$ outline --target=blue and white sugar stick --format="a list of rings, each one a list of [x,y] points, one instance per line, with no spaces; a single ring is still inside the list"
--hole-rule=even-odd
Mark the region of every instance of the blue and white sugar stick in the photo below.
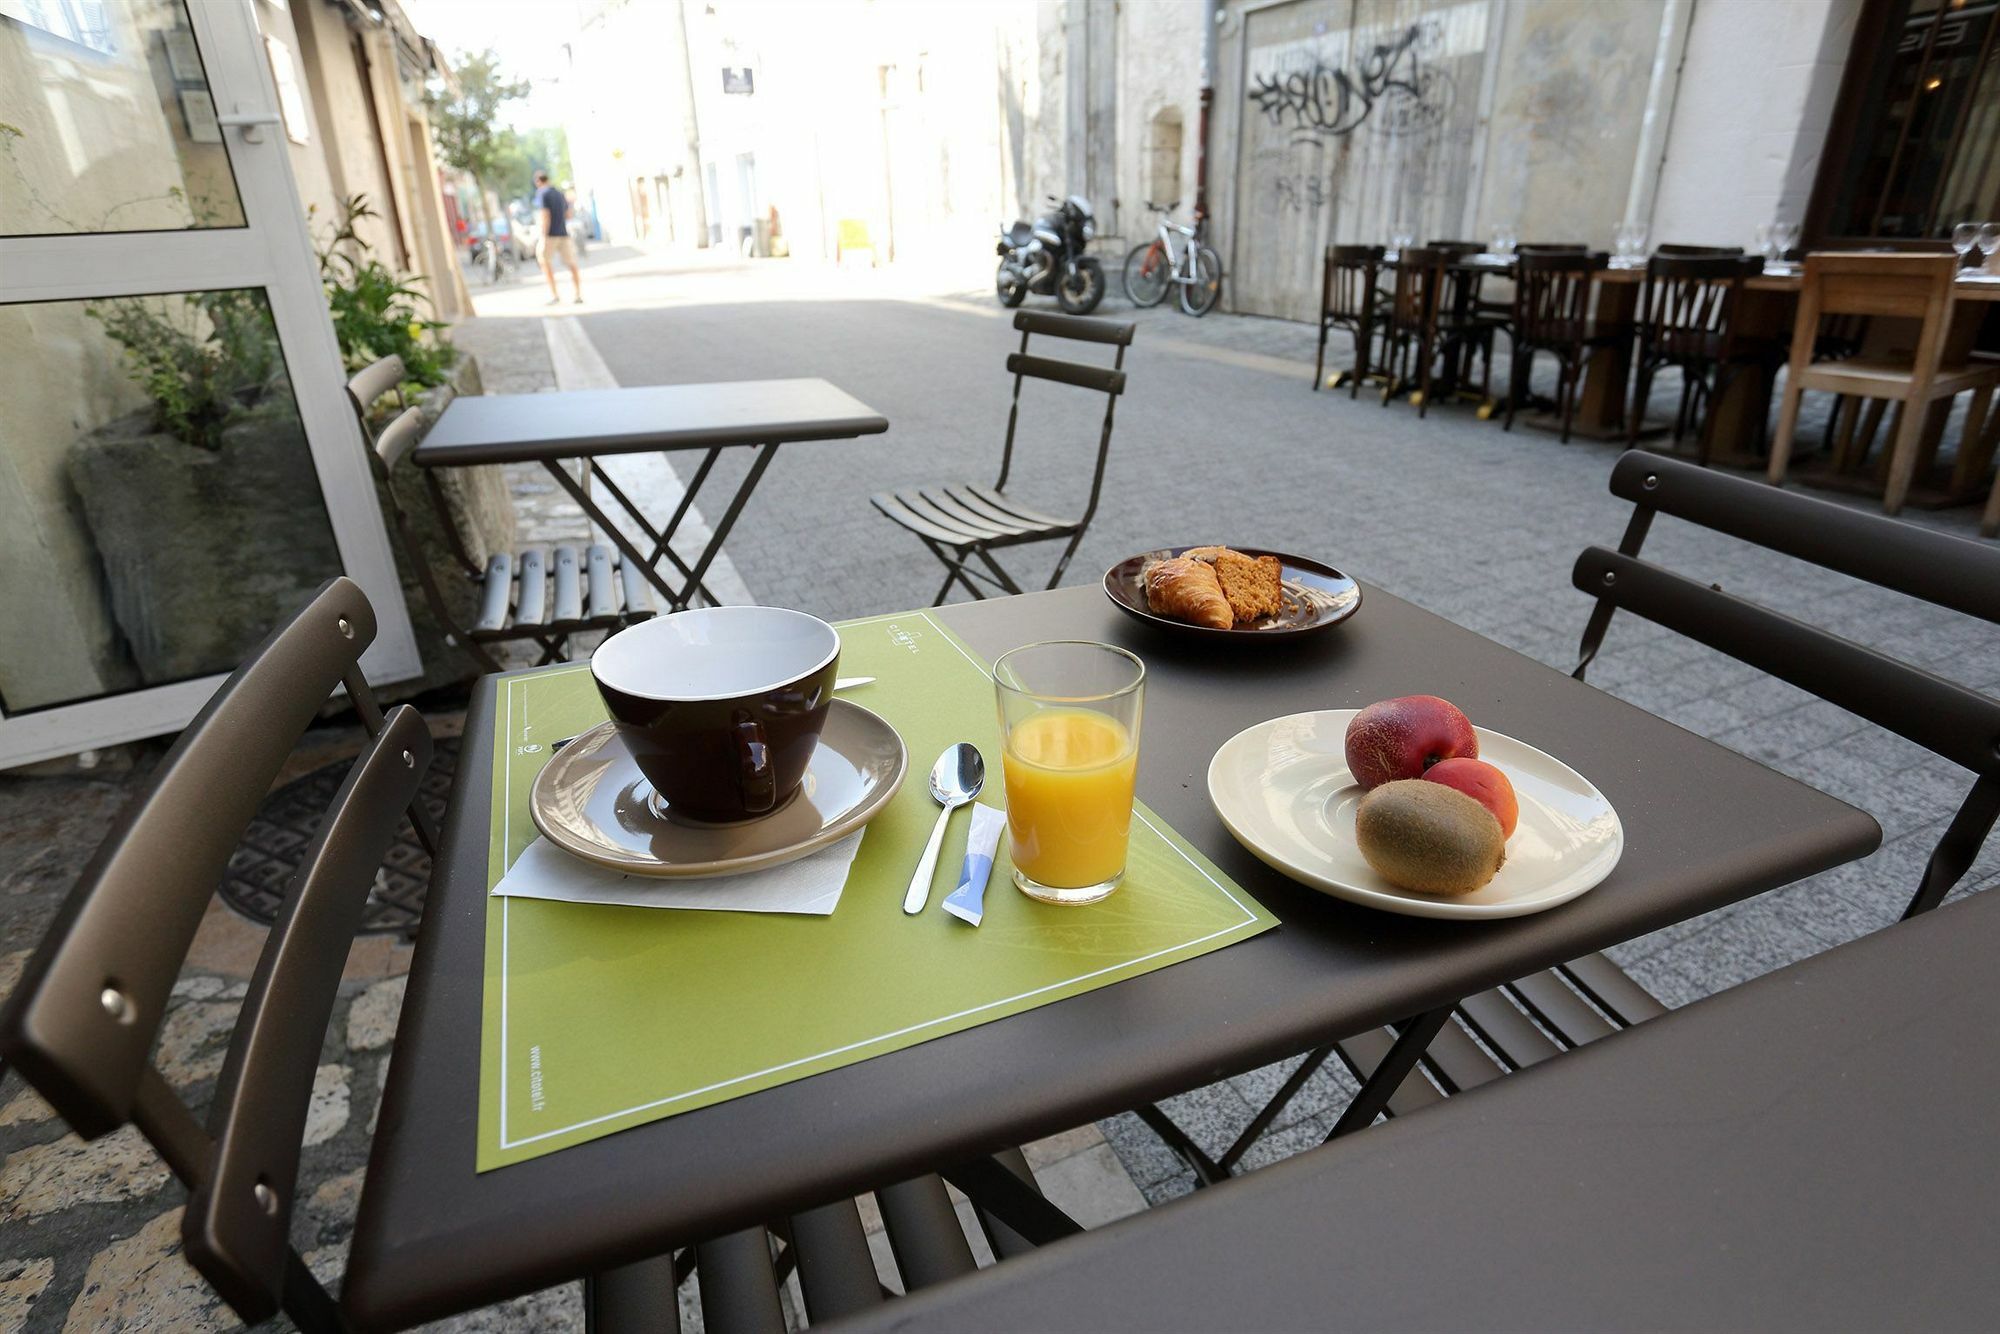
[[[957,888],[942,902],[945,911],[976,927],[980,924],[983,914],[983,898],[990,875],[999,838],[1006,825],[1004,813],[989,806],[975,803],[972,809],[966,854]]]

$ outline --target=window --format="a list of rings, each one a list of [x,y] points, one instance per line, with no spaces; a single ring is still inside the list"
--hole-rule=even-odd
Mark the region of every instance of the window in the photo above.
[[[1810,242],[1929,240],[1947,237],[1954,223],[2000,216],[2000,42],[1995,42],[2000,0],[1869,0],[1857,29],[1826,151],[1822,159],[1807,231]]]

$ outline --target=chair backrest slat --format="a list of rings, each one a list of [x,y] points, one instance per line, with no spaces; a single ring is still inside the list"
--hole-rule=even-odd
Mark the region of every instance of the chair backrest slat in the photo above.
[[[385,472],[392,472],[421,441],[424,432],[423,413],[421,408],[411,406],[398,415],[375,439],[374,448],[377,456],[381,461]]]
[[[1005,365],[1010,373],[1048,380],[1115,395],[1122,393],[1125,382],[1124,371],[1111,368],[1091,366],[1021,353],[1011,353]]]
[[[1327,247],[1323,271],[1322,318],[1372,323],[1379,268],[1385,252],[1380,246],[1336,245]]]
[[[1660,455],[1631,450],[1615,463],[1609,489],[1619,498],[1956,611],[2000,624],[2000,548],[1882,518],[1796,492],[1762,485]]]
[[[1014,317],[1013,328],[1025,333],[1124,346],[1129,345],[1135,333],[1136,324],[1079,316],[1019,310]]]
[[[249,986],[208,1117],[215,1144],[212,1165],[189,1199],[183,1229],[189,1260],[247,1321],[275,1314],[282,1294],[303,1134],[320,1052],[348,951],[371,886],[431,760],[432,743],[420,714],[405,705],[389,712],[382,731],[356,760],[307,849]]]
[[[405,368],[400,356],[392,354],[380,359],[350,377],[347,383],[347,391],[355,410],[365,419],[368,409],[380,398],[398,388],[404,377]]]
[[[1893,731],[1978,774],[2000,778],[2000,701],[1791,617],[1615,551],[1593,545],[1578,557],[1572,576],[1575,587],[1792,684],[1865,719]]]
[[[1523,247],[1516,259],[1515,275],[1514,322],[1518,336],[1525,342],[1563,341],[1574,337],[1588,315],[1592,283],[1591,275],[1606,266],[1605,256],[1577,250]]]
[[[325,585],[303,612],[268,638],[220,688],[163,759],[148,789],[129,805],[88,865],[25,970],[0,1020],[0,1047],[78,1134],[91,1139],[128,1121],[178,970],[241,835],[300,736],[376,635],[376,616],[358,585],[341,576]]]

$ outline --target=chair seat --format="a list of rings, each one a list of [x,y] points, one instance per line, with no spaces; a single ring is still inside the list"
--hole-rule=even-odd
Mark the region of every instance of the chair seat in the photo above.
[[[650,618],[657,610],[651,586],[638,566],[607,546],[595,543],[580,553],[572,546],[557,546],[551,553],[532,548],[513,555],[496,551],[476,581],[479,588],[479,613],[471,629],[476,636],[502,638],[603,628]]]
[[[1079,522],[1046,515],[1016,503],[992,488],[968,484],[950,484],[871,496],[871,503],[883,514],[906,529],[950,548],[996,547],[1069,536],[1077,531]]]
[[[1427,1049],[1418,1072],[1414,1071],[1389,1098],[1388,1114],[1401,1115],[1591,1041],[1665,1013],[1666,1008],[1602,954],[1594,954],[1464,1000]],[[1385,1027],[1336,1044],[1336,1052],[1355,1077],[1365,1083],[1389,1051],[1396,1034]]]
[[[1907,398],[1913,382],[1913,364],[1899,359],[1853,357],[1846,360],[1809,364],[1797,373],[1800,387],[1874,397]],[[1941,368],[1930,386],[1930,397],[1944,397],[1984,386],[2000,384],[2000,362],[1981,357],[1959,366]]]

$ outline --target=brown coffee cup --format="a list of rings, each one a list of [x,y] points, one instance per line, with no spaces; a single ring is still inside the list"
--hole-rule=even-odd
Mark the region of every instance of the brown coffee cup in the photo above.
[[[833,696],[839,649],[838,635],[828,623],[801,612],[760,605],[691,609],[636,624],[606,639],[591,658],[592,677],[627,748],[671,815],[714,823],[753,819],[781,808],[799,788],[819,739]]]

